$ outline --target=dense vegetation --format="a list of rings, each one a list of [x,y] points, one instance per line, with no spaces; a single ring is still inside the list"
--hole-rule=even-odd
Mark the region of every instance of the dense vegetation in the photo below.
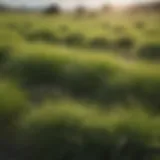
[[[160,67],[159,63],[160,57],[160,24],[158,14],[145,14],[131,15],[113,13],[92,15],[88,13],[84,16],[69,14],[63,14],[51,16],[35,13],[36,14],[25,13],[21,14],[1,13],[0,16],[0,125],[1,129],[0,138],[0,159],[13,159],[20,160],[24,159],[39,160],[108,160],[147,160],[157,160],[160,158],[158,154],[160,145],[160,119],[159,115],[160,109],[160,102],[159,98],[160,92]]]

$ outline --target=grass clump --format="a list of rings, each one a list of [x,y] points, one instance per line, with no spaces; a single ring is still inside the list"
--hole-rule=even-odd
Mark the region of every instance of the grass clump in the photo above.
[[[106,49],[110,47],[110,42],[108,41],[109,40],[104,37],[94,37],[96,38],[92,38],[89,43],[89,46],[93,48]]]
[[[47,30],[38,30],[27,34],[26,37],[27,40],[32,41],[41,41],[49,43],[53,43],[53,42],[57,41],[57,36],[54,36],[56,35],[52,32]]]
[[[24,147],[23,154],[23,159],[27,154],[31,159],[38,159],[42,160],[47,159],[53,159],[57,160],[68,159],[73,159],[77,160],[82,159],[88,160],[92,159],[106,159],[111,160],[115,158],[120,159],[124,159],[127,155],[127,159],[138,160],[145,159],[148,155],[147,149],[149,149],[154,146],[155,141],[159,143],[158,137],[160,132],[158,126],[159,122],[157,117],[153,117],[150,115],[139,109],[135,109],[127,110],[123,109],[119,110],[114,110],[107,112],[99,110],[92,108],[86,108],[82,105],[75,103],[67,101],[67,103],[61,102],[51,104],[51,103],[44,105],[42,108],[34,110],[24,118],[21,124],[21,142]],[[39,152],[40,148],[43,149]]]
[[[64,43],[66,43],[68,45],[78,45],[79,46],[84,44],[85,38],[83,34],[79,33],[72,33],[68,34],[65,38],[64,36]]]
[[[1,140],[7,137],[8,138],[10,138],[6,136],[12,135],[12,132],[13,134],[17,122],[21,116],[24,111],[25,111],[27,103],[26,97],[23,91],[13,84],[9,82],[5,81],[0,81],[0,129],[1,127],[0,140]]]
[[[68,91],[74,96],[87,97],[94,98],[97,96],[98,92],[107,82],[107,80],[108,76],[113,74],[114,73],[114,69],[107,67],[106,68],[102,65],[97,65],[90,67],[92,66],[87,65],[83,66],[81,63],[81,65],[77,64],[74,64],[73,68],[66,72],[66,75],[64,84],[65,84]]]
[[[139,49],[139,56],[142,58],[149,60],[159,60],[160,58],[160,45],[158,44],[147,44],[143,46]]]
[[[122,37],[118,39],[114,42],[113,41],[114,44],[112,45],[116,48],[114,49],[123,50],[129,50],[133,49],[135,44],[134,40],[133,40],[129,37]]]
[[[15,61],[12,68],[13,72],[13,74],[17,75],[20,80],[22,83],[22,84],[34,86],[45,85],[56,85],[60,79],[61,72],[63,71],[63,60],[56,61],[56,59],[49,59],[53,57],[51,57],[43,56],[45,55],[41,54],[38,56],[34,55],[20,58],[16,60]]]

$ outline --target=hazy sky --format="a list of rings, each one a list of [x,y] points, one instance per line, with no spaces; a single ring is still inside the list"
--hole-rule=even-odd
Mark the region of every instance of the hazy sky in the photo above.
[[[56,3],[60,4],[64,7],[68,8],[72,8],[77,5],[85,5],[91,7],[97,7],[103,5],[101,4],[105,4],[109,3],[115,5],[125,5],[135,3],[140,3],[146,1],[150,1],[148,0],[0,0],[0,2],[5,2],[5,3],[14,5],[19,6],[23,5],[24,6],[32,6],[30,7],[43,6],[48,5],[48,4],[56,2]]]

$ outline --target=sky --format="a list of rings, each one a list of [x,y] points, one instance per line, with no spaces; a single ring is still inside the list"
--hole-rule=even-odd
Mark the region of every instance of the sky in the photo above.
[[[49,4],[55,3],[59,4],[64,8],[73,8],[78,5],[84,5],[88,7],[93,8],[99,7],[104,4],[108,4],[109,3],[116,6],[117,5],[126,5],[136,3],[143,3],[145,1],[152,1],[150,0],[0,0],[1,3],[4,3],[9,4],[15,6],[20,6],[37,7],[43,7]]]

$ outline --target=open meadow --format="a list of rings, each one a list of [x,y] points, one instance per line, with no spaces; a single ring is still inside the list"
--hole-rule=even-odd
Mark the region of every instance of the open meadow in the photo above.
[[[9,160],[13,159],[18,160],[75,160],[159,160],[160,140],[160,27],[159,15],[156,13],[138,13],[133,14],[124,12],[110,13],[89,13],[85,15],[72,13],[53,15],[48,15],[40,13],[19,13],[5,12],[0,14],[0,132],[0,159],[5,160]]]

